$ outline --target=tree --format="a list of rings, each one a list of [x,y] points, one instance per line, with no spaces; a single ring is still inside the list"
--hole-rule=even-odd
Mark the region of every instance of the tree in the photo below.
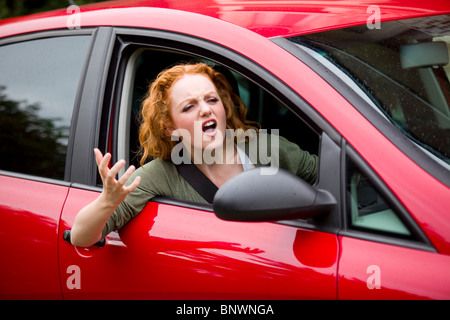
[[[11,99],[4,93],[5,87],[0,85],[0,169],[5,170],[30,174],[52,178],[64,179],[65,160],[69,131],[69,127],[59,126],[55,124],[59,119],[55,118],[46,118],[40,117],[38,113],[41,108],[40,104],[29,104],[24,101],[16,101]]]

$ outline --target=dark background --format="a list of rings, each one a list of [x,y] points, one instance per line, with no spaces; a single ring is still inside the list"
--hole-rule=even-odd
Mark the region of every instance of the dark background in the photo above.
[[[80,5],[106,1],[104,0],[0,0],[0,20],[12,17],[21,16],[36,13],[48,11],[57,9],[66,8],[71,4]]]

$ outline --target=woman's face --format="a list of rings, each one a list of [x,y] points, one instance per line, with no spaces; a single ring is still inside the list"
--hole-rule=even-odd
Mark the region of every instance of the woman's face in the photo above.
[[[218,93],[213,83],[207,76],[199,74],[186,74],[172,85],[169,94],[171,103],[170,108],[174,128],[168,129],[172,135],[183,137],[183,143],[187,144],[186,147],[190,147],[194,149],[211,150],[223,147],[226,129],[226,118],[225,109]],[[187,133],[190,138],[190,144],[186,137]]]

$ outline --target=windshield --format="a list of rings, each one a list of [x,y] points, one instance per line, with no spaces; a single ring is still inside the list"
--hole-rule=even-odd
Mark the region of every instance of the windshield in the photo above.
[[[439,16],[382,23],[378,29],[371,29],[367,25],[290,38],[293,42],[308,46],[337,66],[356,82],[365,92],[379,110],[402,132],[410,139],[448,164],[450,164],[450,67],[449,62],[450,40],[450,15]]]

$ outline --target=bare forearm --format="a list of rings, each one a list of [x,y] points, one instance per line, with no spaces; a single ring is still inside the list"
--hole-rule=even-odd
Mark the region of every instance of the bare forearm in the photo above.
[[[90,246],[94,244],[101,239],[102,231],[109,218],[117,207],[125,198],[125,197],[137,187],[140,181],[140,176],[136,177],[132,183],[128,186],[124,186],[128,179],[135,170],[135,166],[130,166],[119,180],[114,179],[121,168],[125,165],[125,161],[119,160],[110,170],[108,166],[111,156],[108,152],[104,157],[98,149],[94,149],[97,164],[103,184],[103,190],[99,197],[81,210],[77,215],[73,224],[71,234],[71,241],[73,245],[85,247]]]
[[[114,211],[116,206],[106,203],[103,193],[98,198],[88,205],[79,211],[75,219],[71,232],[71,241],[73,245],[84,247],[87,247],[92,245],[101,239],[102,230],[111,215]]]

